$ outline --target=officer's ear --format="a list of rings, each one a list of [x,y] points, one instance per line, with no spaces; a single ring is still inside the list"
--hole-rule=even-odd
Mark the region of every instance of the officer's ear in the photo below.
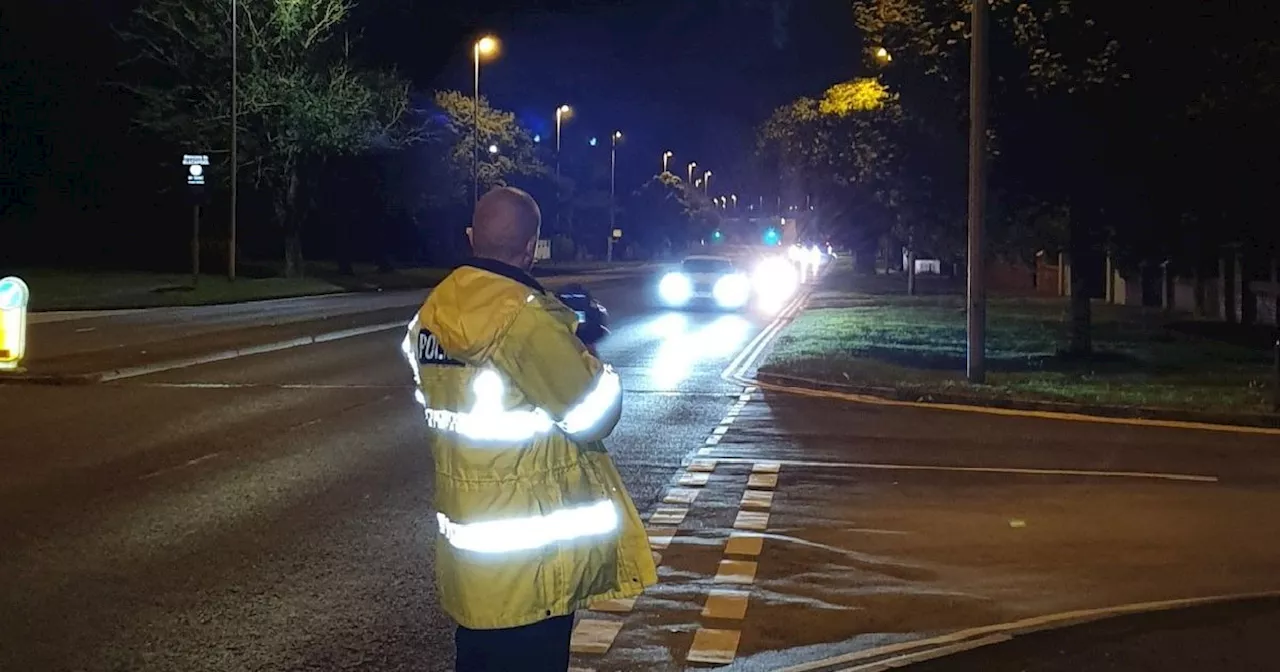
[[[465,230],[466,236],[468,240],[469,245],[474,246],[474,240],[473,227],[468,225]]]

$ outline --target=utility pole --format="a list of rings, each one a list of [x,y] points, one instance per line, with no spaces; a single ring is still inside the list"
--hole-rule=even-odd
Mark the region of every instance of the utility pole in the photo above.
[[[986,46],[987,18],[987,0],[975,0],[972,7],[970,82],[970,125],[968,203],[968,229],[967,328],[967,378],[970,383],[981,384],[985,382],[985,347],[986,303],[984,241],[984,218],[986,187],[986,105],[987,51]]]

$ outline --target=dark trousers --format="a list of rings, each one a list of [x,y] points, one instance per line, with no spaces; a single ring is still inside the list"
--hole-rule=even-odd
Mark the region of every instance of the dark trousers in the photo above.
[[[574,615],[570,614],[515,628],[487,630],[474,630],[458,626],[455,636],[457,659],[455,670],[459,672],[567,672],[570,658],[570,642],[574,620]]]

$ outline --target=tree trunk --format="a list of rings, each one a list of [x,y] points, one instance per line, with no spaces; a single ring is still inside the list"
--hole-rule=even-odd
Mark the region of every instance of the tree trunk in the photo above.
[[[296,204],[299,181],[296,167],[290,167],[287,171],[286,183],[282,193],[276,199],[277,218],[282,223],[284,231],[284,275],[288,278],[297,278],[303,275],[303,262],[301,238],[301,222],[296,210]]]
[[[916,267],[916,253],[914,247],[908,247],[907,260],[907,294],[913,297],[916,293],[917,288]]]
[[[1068,353],[1074,356],[1087,356],[1092,354],[1091,323],[1091,304],[1085,262],[1090,250],[1087,234],[1087,225],[1073,216],[1070,225],[1069,260],[1071,265],[1070,280],[1069,317],[1070,321],[1069,332]],[[1072,213],[1086,212],[1082,209]]]
[[[1193,299],[1194,303],[1193,310],[1193,316],[1196,318],[1204,318],[1206,315],[1206,297],[1207,289],[1205,280],[1201,265],[1202,260],[1197,259],[1193,269]]]

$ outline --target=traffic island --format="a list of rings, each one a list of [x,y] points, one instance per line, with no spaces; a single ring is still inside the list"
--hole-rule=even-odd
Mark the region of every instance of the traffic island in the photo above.
[[[1096,304],[1093,311],[1093,354],[1084,357],[1064,353],[1069,327],[1065,298],[991,298],[988,304],[987,383],[975,386],[965,381],[965,297],[943,291],[910,297],[890,279],[835,273],[826,278],[803,312],[781,331],[770,353],[758,370],[757,380],[769,385],[837,391],[902,401],[970,405],[1129,418],[1280,427],[1280,415],[1272,411],[1275,389],[1273,354],[1267,339],[1242,327],[1229,334],[1201,328],[1205,323],[1176,320],[1154,309]]]

